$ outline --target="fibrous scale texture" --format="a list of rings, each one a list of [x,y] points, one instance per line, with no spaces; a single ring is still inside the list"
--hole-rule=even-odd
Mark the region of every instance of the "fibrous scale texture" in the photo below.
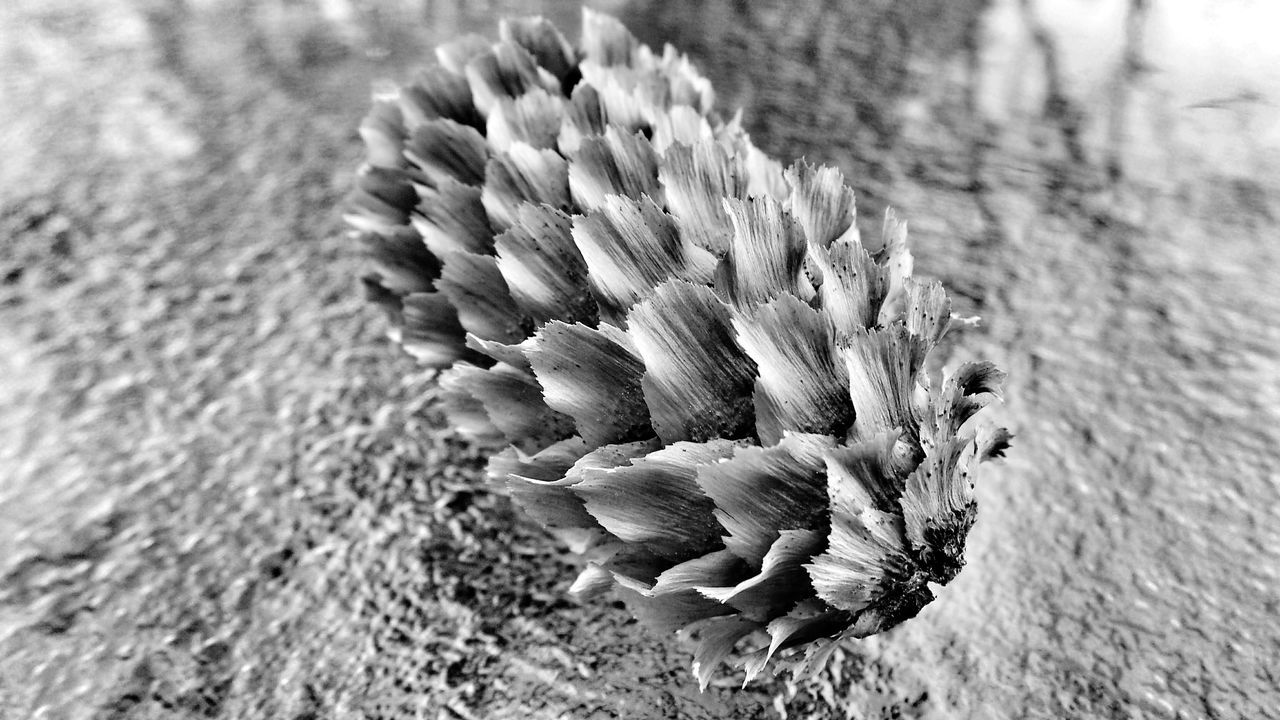
[[[711,85],[673,48],[651,51],[613,18],[587,11],[577,46],[540,18],[503,21],[498,43],[469,35],[437,49],[437,62],[396,93],[378,97],[360,129],[368,149],[346,217],[372,261],[364,286],[390,319],[392,337],[423,364],[440,369],[439,394],[454,427],[474,440],[507,446],[493,455],[489,470],[522,508],[585,555],[586,567],[571,589],[584,599],[612,589],[644,623],[661,631],[685,630],[697,640],[693,669],[704,686],[720,663],[734,658],[752,678],[773,663],[818,669],[840,639],[878,633],[914,616],[963,566],[964,541],[976,518],[973,473],[979,462],[1004,453],[1009,433],[967,421],[999,394],[1003,374],[988,362],[968,363],[934,383],[924,363],[951,323],[950,303],[941,285],[914,279],[904,224],[889,212],[879,241],[864,247],[855,222],[854,198],[839,171],[799,162],[785,168],[755,148],[736,120],[725,123],[714,113]]]

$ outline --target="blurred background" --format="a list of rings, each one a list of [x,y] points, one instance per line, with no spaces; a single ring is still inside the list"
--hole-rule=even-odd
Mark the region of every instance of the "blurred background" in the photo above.
[[[918,273],[941,279],[980,327],[956,332],[946,351],[956,358],[989,357],[1012,374],[999,419],[1019,434],[1009,460],[983,473],[968,569],[911,623],[846,649],[814,683],[771,680],[739,691],[732,676],[701,695],[688,673],[689,647],[640,631],[621,607],[568,602],[574,560],[479,480],[484,458],[450,433],[432,407],[431,380],[384,338],[384,322],[359,296],[359,260],[344,238],[338,210],[363,153],[356,128],[377,85],[405,81],[438,42],[472,30],[494,36],[499,15],[543,13],[576,38],[578,2],[417,0],[6,0],[0,8],[0,718],[795,718],[1280,718],[1280,237],[1280,43],[1280,6],[1261,0],[878,0],[791,2],[612,0],[588,4],[621,17],[643,41],[685,50],[712,80],[724,113],[739,107],[756,143],[786,164],[799,157],[840,167],[856,191],[867,232],[890,204],[911,223]]]

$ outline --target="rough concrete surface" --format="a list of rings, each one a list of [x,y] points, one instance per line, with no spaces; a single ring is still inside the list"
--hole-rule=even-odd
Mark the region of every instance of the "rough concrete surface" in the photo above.
[[[1280,222],[1280,88],[1273,8],[1247,0],[868,0],[814,3],[626,0],[597,5],[620,14],[645,41],[687,49],[768,152],[840,165],[856,189],[869,228],[889,203],[911,221],[918,269],[941,279],[983,326],[954,334],[950,357],[990,357],[1012,373],[1000,419],[1019,435],[1008,462],[983,473],[967,570],[913,622],[838,653],[828,674],[799,686],[781,678],[739,690],[731,676],[701,695],[688,673],[688,647],[641,631],[617,605],[567,602],[574,560],[478,480],[484,454],[454,439],[432,408],[432,382],[382,338],[382,320],[361,301],[336,209],[362,153],[355,129],[376,79],[404,79],[435,43],[464,29],[492,32],[497,14],[537,11],[576,29],[576,3],[310,0],[7,0],[0,12],[0,718],[302,718],[911,717],[1280,718],[1280,476]]]

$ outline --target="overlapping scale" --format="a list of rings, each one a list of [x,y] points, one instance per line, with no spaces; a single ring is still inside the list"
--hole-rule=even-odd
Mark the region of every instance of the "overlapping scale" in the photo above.
[[[574,46],[542,18],[503,21],[497,43],[470,35],[437,49],[437,62],[394,95],[380,95],[360,129],[369,151],[347,210],[353,233],[372,260],[365,287],[391,320],[391,336],[424,364],[441,369],[438,396],[457,430],[478,441],[508,446],[491,457],[490,472],[529,514],[583,555],[587,564],[571,590],[586,599],[612,589],[643,622],[661,631],[682,630],[696,639],[693,670],[704,685],[722,662],[734,660],[752,677],[785,662],[801,673],[819,669],[841,639],[879,632],[914,616],[963,566],[964,541],[976,517],[973,476],[977,463],[1004,453],[1009,432],[968,421],[1000,393],[1003,374],[988,362],[965,363],[939,383],[928,380],[924,361],[950,324],[950,303],[941,284],[914,279],[904,225],[890,212],[874,253],[862,246],[852,194],[838,170],[798,163],[786,168],[757,149],[735,119],[726,123],[713,111],[711,85],[673,48],[652,52],[612,18],[584,10],[583,38]]]

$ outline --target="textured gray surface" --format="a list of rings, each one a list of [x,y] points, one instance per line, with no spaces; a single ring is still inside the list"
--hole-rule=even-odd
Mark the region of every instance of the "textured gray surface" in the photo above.
[[[721,92],[721,107],[744,106],[756,142],[776,156],[839,163],[858,191],[869,224],[889,202],[911,221],[919,269],[942,278],[984,327],[955,335],[955,357],[990,357],[1012,372],[1002,420],[1020,434],[1010,461],[985,473],[967,570],[916,621],[847,651],[821,683],[797,688],[782,682],[699,694],[686,673],[687,648],[643,634],[614,606],[575,607],[561,599],[573,570],[552,542],[473,482],[479,461],[434,424],[427,381],[380,339],[376,316],[359,301],[333,209],[361,152],[354,130],[374,78],[402,78],[422,52],[460,27],[488,31],[504,4],[386,2],[377,13],[348,2],[6,2],[0,12],[1,272],[0,451],[0,717],[770,717],[785,709],[793,717],[1263,717],[1280,714],[1280,635],[1274,627],[1279,584],[1280,302],[1275,195],[1280,182],[1274,58],[1262,4],[1233,0],[1195,17],[1196,3],[1153,2],[1144,14],[1112,0],[1025,3],[863,2],[853,4],[617,3],[641,38],[690,50]],[[577,7],[551,2],[542,9],[572,28]]]

